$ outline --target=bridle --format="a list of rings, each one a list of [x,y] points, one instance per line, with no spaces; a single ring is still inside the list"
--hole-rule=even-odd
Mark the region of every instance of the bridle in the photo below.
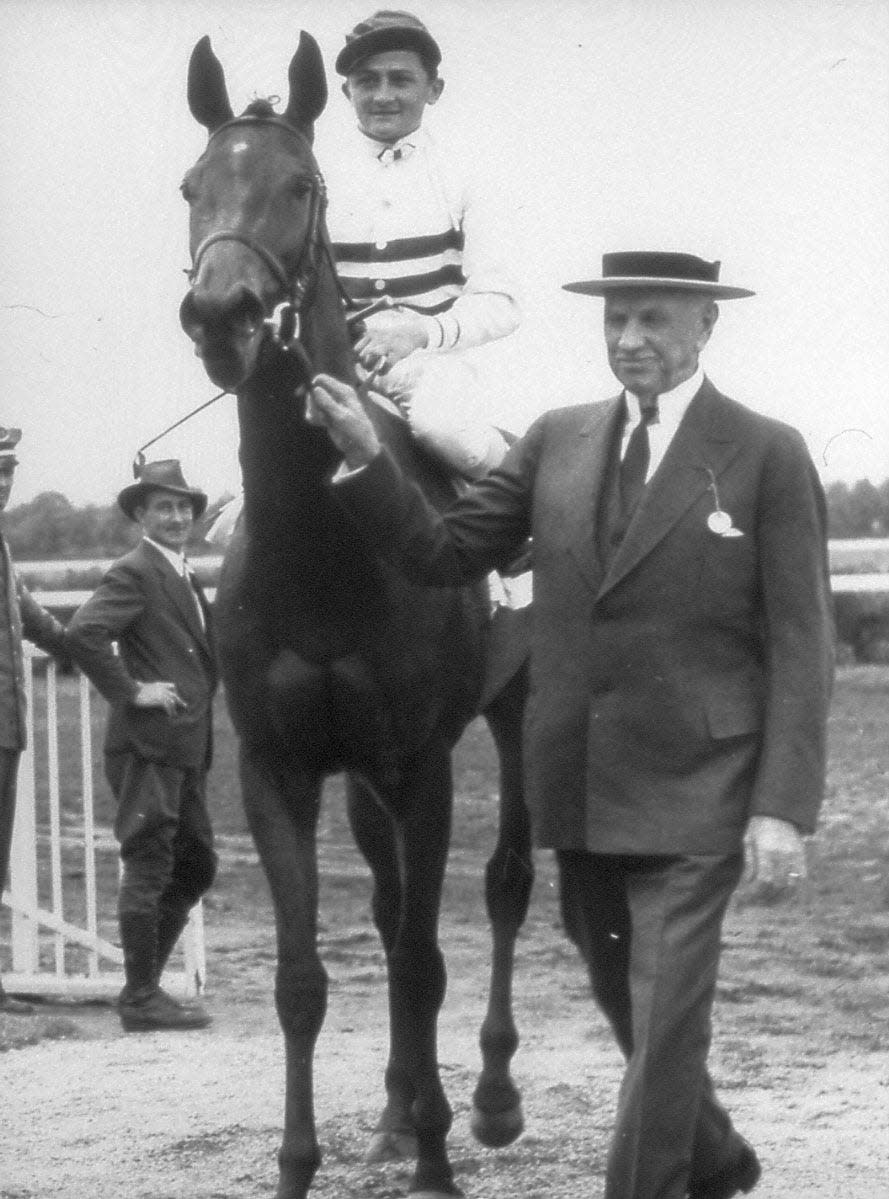
[[[322,261],[327,261],[344,303],[348,304],[348,297],[337,275],[329,240],[325,235],[323,221],[327,199],[326,185],[320,172],[315,168],[310,179],[310,205],[307,232],[292,276],[277,256],[254,237],[234,229],[217,230],[206,237],[195,250],[191,267],[187,274],[190,282],[195,279],[204,255],[211,246],[223,242],[233,242],[243,245],[263,262],[283,291],[285,298],[278,303],[263,323],[270,331],[273,343],[284,352],[294,354],[300,358],[308,379],[315,373],[302,340],[303,315],[317,285]],[[297,139],[303,149],[311,150],[311,144],[305,135],[289,123],[275,118],[248,115],[234,118],[217,127],[210,135],[207,146],[226,129],[254,124],[275,125]]]
[[[327,260],[345,310],[353,303],[336,272],[332,249],[323,224],[327,195],[324,179],[317,169],[311,175],[311,193],[308,229],[293,276],[289,275],[281,260],[257,239],[233,229],[215,231],[200,242],[194,254],[191,267],[185,274],[192,283],[205,253],[213,244],[228,241],[243,245],[262,260],[286,296],[262,323],[269,330],[274,344],[284,352],[294,354],[299,358],[307,380],[314,378],[315,371],[302,339],[302,315],[317,286],[321,260]],[[303,148],[312,149],[308,138],[292,125],[273,117],[243,115],[222,123],[209,136],[207,146],[218,134],[231,127],[252,124],[274,124],[298,139]],[[135,456],[133,469],[136,479],[145,460],[143,451],[230,392],[224,390],[198,406],[140,447]],[[370,314],[390,304],[389,299],[380,299],[363,308],[345,313],[346,324],[351,328]]]

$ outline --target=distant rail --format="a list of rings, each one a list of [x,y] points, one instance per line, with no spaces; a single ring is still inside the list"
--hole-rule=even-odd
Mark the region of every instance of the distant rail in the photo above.
[[[833,594],[889,593],[889,539],[863,538],[859,539],[831,539],[828,544],[831,569],[831,586]],[[112,559],[67,559],[59,560],[17,562],[17,572],[25,579],[39,603],[51,610],[72,611],[92,593],[92,588],[75,588],[61,589],[53,585],[53,580],[86,572],[103,573],[111,565]],[[203,585],[208,599],[212,602],[216,592],[215,584],[222,561],[222,554],[194,555],[190,560]]]

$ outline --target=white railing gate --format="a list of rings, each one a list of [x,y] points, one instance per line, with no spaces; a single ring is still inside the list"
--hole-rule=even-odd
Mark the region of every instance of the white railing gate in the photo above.
[[[11,970],[3,963],[3,984],[8,993],[63,998],[113,998],[123,985],[121,949],[116,942],[116,887],[119,875],[117,865],[108,870],[109,855],[118,865],[117,847],[110,828],[97,828],[94,822],[93,758],[91,723],[91,687],[85,675],[77,674],[76,696],[68,686],[61,695],[55,662],[25,643],[25,682],[28,705],[28,743],[20,762],[8,892],[2,894],[2,903],[10,909]],[[182,963],[177,971],[178,951],[164,977],[164,986],[181,995],[195,995],[203,991],[206,969],[201,903],[194,908],[180,942]],[[60,705],[67,724],[79,732],[79,747],[73,751],[69,743],[60,761]],[[39,701],[46,728],[45,738],[34,737]],[[35,662],[41,662],[44,681],[36,682]],[[106,870],[97,871],[97,862],[104,854]]]

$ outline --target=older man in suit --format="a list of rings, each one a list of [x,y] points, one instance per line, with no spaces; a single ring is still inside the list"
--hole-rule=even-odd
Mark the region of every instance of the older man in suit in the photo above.
[[[210,609],[183,555],[194,522],[206,508],[207,496],[187,484],[176,459],[143,464],[136,482],[121,490],[117,503],[143,529],[139,545],[112,565],[95,592],[74,614],[67,633],[72,654],[110,705],[105,747],[106,773],[118,803],[115,825],[123,867],[118,907],[126,979],[119,1001],[120,1020],[127,1031],[202,1028],[211,1020],[201,1005],[179,1003],[159,986],[163,968],[188,918],[189,910],[209,887],[215,875],[216,861],[206,803],[206,774],[211,760],[212,700],[217,678]]]
[[[19,760],[26,743],[26,704],[22,636],[61,659],[65,657],[64,630],[57,620],[40,606],[17,577],[5,539],[0,533],[0,890],[4,886],[9,866],[16,801],[16,789]],[[4,511],[9,501],[18,459],[16,453],[21,436],[20,428],[0,428],[0,512]],[[6,993],[0,980],[0,1012],[22,1015],[33,1012],[31,1005]]]
[[[505,562],[529,534],[533,536],[534,620],[525,748],[527,787],[538,843],[557,851],[565,926],[586,960],[594,994],[627,1060],[607,1169],[606,1199],[725,1199],[756,1186],[761,1164],[716,1098],[706,1066],[723,915],[741,873],[745,841],[750,877],[776,895],[797,885],[806,870],[803,836],[813,830],[823,788],[826,718],[834,662],[823,492],[800,434],[723,396],[704,375],[699,360],[719,314],[716,301],[754,294],[719,282],[719,265],[686,254],[637,252],[605,255],[602,278],[565,286],[605,300],[604,328],[610,366],[624,388],[613,400],[550,411],[536,422],[496,469],[438,518],[380,448],[354,392],[326,376],[316,380],[313,420],[324,421],[352,471],[339,484],[341,498],[375,544],[415,577],[435,585],[453,585]]]

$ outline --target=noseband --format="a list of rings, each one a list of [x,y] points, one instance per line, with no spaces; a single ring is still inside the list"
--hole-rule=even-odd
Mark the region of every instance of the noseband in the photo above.
[[[233,229],[216,231],[208,235],[197,247],[188,276],[190,282],[194,281],[205,253],[212,246],[221,242],[234,242],[244,246],[261,259],[283,291],[285,298],[277,304],[263,322],[270,331],[274,344],[284,352],[295,353],[301,358],[309,379],[313,374],[312,365],[301,339],[303,310],[310,292],[317,282],[321,260],[326,256],[342,294],[329,246],[323,234],[322,222],[326,204],[326,185],[317,168],[311,176],[308,230],[293,275],[289,275],[280,259],[252,236]],[[272,118],[241,116],[225,122],[211,133],[208,144],[227,128],[259,124],[273,124],[295,137],[304,149],[310,149],[310,142],[301,132],[288,123]]]

